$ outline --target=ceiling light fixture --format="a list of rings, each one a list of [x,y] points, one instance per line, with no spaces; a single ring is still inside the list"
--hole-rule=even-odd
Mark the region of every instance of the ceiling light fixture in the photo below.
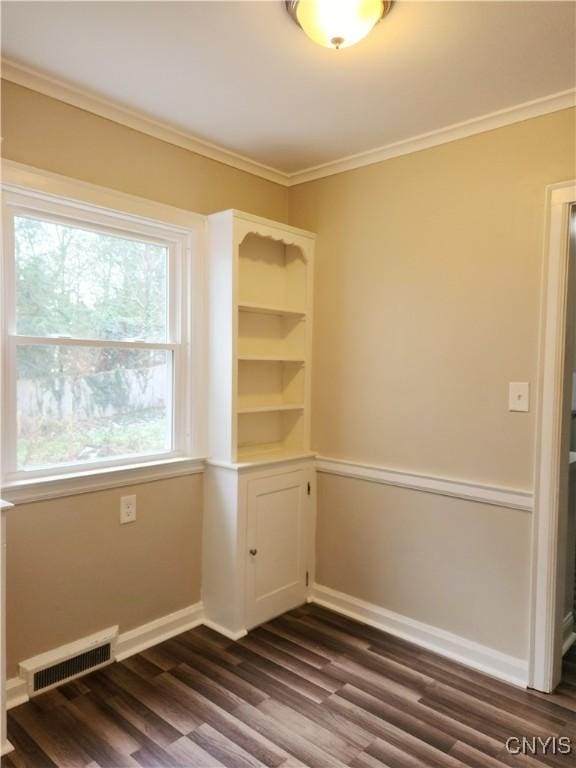
[[[367,36],[372,29],[388,12],[392,4],[391,0],[286,0],[287,9],[293,19],[313,41],[325,47],[338,49],[351,46]]]

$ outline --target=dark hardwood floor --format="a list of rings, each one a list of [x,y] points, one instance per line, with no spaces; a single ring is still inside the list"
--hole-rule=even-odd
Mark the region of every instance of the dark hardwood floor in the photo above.
[[[121,768],[128,766],[179,766],[209,768],[309,767],[394,768],[496,768],[500,766],[576,766],[576,650],[567,655],[564,682],[553,697],[526,691],[504,684],[393,637],[315,606],[305,606],[268,623],[237,643],[228,640],[205,628],[192,630],[140,654],[37,697],[9,712],[8,736],[17,750],[2,760],[2,767]],[[574,740],[572,755],[513,756],[504,748],[508,737],[569,737]]]

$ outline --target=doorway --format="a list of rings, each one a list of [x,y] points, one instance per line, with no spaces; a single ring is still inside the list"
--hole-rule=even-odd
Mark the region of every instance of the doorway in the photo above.
[[[532,592],[529,661],[529,686],[544,692],[552,692],[560,681],[564,638],[566,586],[568,554],[566,545],[568,533],[569,465],[572,400],[572,371],[573,323],[570,319],[576,311],[576,270],[573,253],[576,230],[576,181],[552,186],[547,189],[547,225],[541,320],[535,468],[535,500],[533,529]]]

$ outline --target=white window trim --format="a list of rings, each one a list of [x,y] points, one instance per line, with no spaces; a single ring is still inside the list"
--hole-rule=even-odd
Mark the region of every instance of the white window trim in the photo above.
[[[168,344],[142,344],[142,346],[174,348],[177,341],[180,357],[173,388],[174,408],[174,451],[167,453],[117,458],[110,461],[22,472],[6,472],[6,460],[3,466],[3,495],[10,500],[21,502],[50,498],[202,471],[206,454],[205,397],[205,276],[204,263],[206,220],[201,215],[4,160],[2,164],[3,217],[8,212],[35,212],[62,220],[87,222],[104,231],[131,232],[136,236],[167,243],[172,261],[171,308],[170,321],[174,330],[174,317],[182,316],[177,336]],[[5,343],[9,329],[5,325],[15,296],[5,296],[4,285],[11,276],[3,273],[2,278],[4,305],[2,314],[3,368],[1,399],[4,415],[8,412],[10,402],[15,402],[9,378],[10,349],[15,345]],[[6,459],[15,446],[15,435],[2,424],[2,456]],[[61,339],[64,344],[79,343],[72,339]],[[110,346],[115,343],[97,341],[96,345]],[[6,227],[7,236],[11,235],[10,227]]]
[[[204,459],[184,458],[178,458],[116,467],[99,468],[86,472],[80,472],[34,480],[16,481],[3,486],[2,493],[4,498],[14,504],[28,503],[127,486],[204,472],[205,464]]]

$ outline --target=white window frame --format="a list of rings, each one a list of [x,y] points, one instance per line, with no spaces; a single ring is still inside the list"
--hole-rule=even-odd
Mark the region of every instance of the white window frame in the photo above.
[[[117,485],[198,471],[205,455],[203,414],[205,395],[203,355],[204,348],[203,259],[205,220],[203,216],[11,163],[3,167],[2,208],[4,234],[2,288],[2,401],[3,416],[1,446],[3,496],[15,501],[35,500]],[[39,469],[17,470],[16,387],[15,356],[18,343],[81,346],[163,349],[173,352],[172,423],[173,449],[156,454],[140,454]],[[162,245],[167,248],[169,268],[168,303],[168,343],[26,337],[15,333],[15,288],[14,217],[19,215],[38,218]]]

